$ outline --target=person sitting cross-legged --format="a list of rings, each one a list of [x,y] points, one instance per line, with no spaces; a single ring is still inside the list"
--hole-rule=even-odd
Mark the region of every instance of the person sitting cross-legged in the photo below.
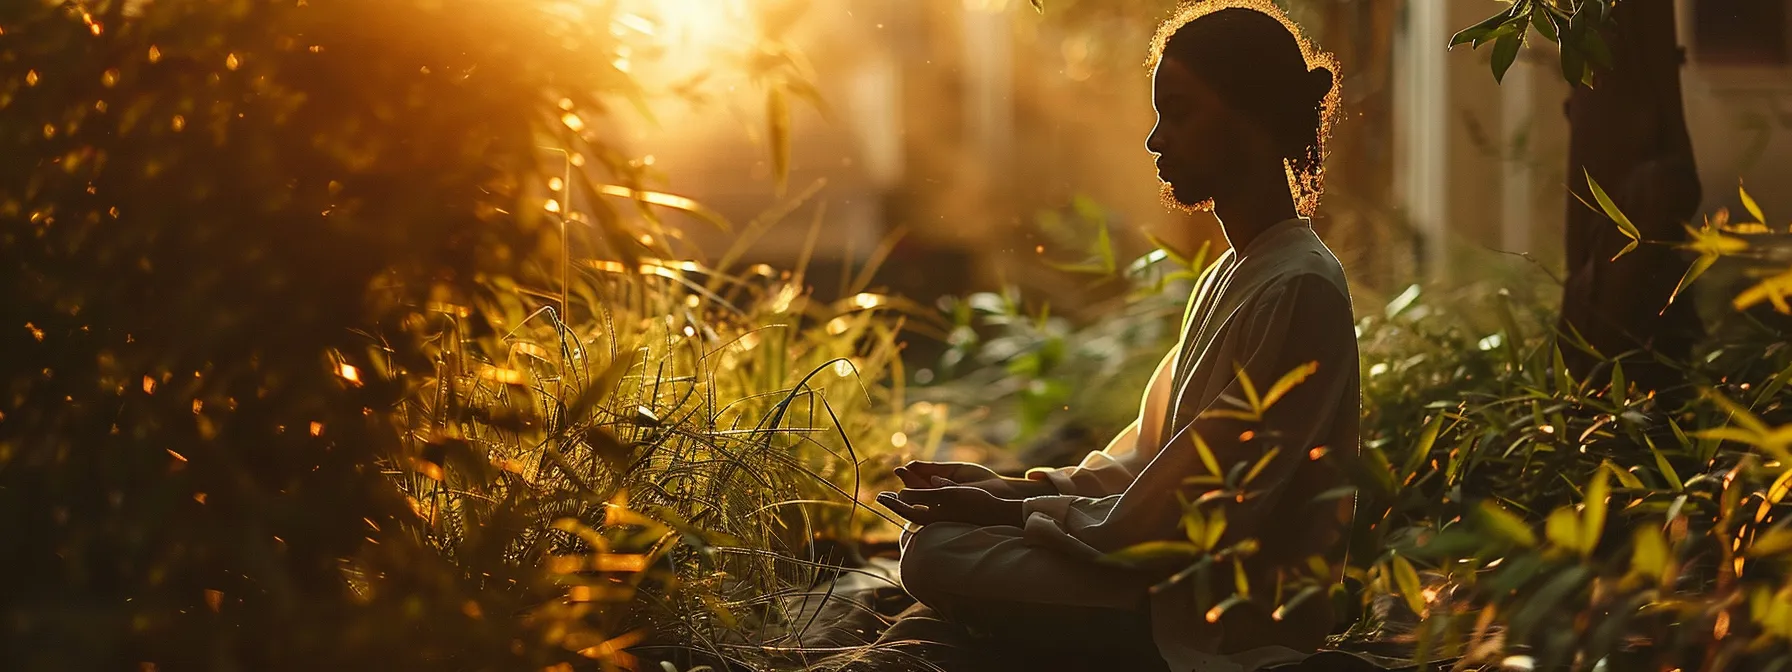
[[[1324,144],[1338,102],[1335,62],[1308,43],[1283,13],[1265,0],[1216,0],[1183,5],[1160,29],[1152,47],[1155,128],[1148,139],[1167,201],[1179,208],[1212,210],[1230,247],[1202,276],[1187,306],[1179,342],[1162,360],[1144,392],[1138,419],[1103,448],[1071,467],[1034,470],[1024,478],[1006,478],[976,464],[914,462],[895,470],[905,488],[878,496],[881,504],[920,527],[904,532],[899,576],[916,600],[978,633],[1048,650],[1152,652],[1175,672],[1252,670],[1299,660],[1321,646],[1334,625],[1331,603],[1322,595],[1276,614],[1272,595],[1299,577],[1318,584],[1339,582],[1352,497],[1317,497],[1344,484],[1337,461],[1357,455],[1360,381],[1352,307],[1343,269],[1308,221],[1320,193]],[[1236,552],[1196,578],[1103,557],[1147,541],[1187,539],[1185,501],[1226,524],[1208,550],[1237,549],[1241,540],[1256,540],[1255,552]],[[1259,598],[1215,608],[1237,585],[1237,570]]]

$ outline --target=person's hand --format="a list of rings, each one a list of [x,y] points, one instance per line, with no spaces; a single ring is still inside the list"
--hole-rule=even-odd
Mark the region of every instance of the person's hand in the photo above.
[[[1009,525],[1014,526],[1024,525],[1022,500],[999,498],[982,489],[960,486],[922,489],[905,488],[896,493],[882,492],[877,497],[877,501],[901,517],[923,526],[938,522],[960,522],[983,526]]]
[[[964,462],[940,462],[912,461],[894,469],[894,473],[907,488],[926,489],[1002,479],[999,475],[989,468],[979,464]]]

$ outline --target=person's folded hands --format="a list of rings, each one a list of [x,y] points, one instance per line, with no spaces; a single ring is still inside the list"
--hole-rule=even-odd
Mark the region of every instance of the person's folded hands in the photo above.
[[[1022,526],[1022,501],[1017,499],[1004,499],[978,488],[962,486],[948,486],[935,488],[905,488],[895,493],[884,492],[877,495],[877,501],[901,517],[923,526],[939,522],[957,522],[985,526],[1009,525]]]

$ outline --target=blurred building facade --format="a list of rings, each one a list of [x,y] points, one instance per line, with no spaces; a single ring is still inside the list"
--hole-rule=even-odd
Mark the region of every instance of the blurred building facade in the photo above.
[[[882,262],[872,284],[921,298],[1015,284],[1072,313],[1093,302],[1083,277],[1053,271],[1040,261],[1080,262],[1088,250],[1037,225],[1040,211],[1063,211],[1079,195],[1101,205],[1123,258],[1144,251],[1142,229],[1180,246],[1220,240],[1205,216],[1176,214],[1162,207],[1144,140],[1154,122],[1143,56],[1156,20],[1174,3],[1163,0],[1056,0],[1042,17],[1021,0],[856,0],[844,3],[812,3],[792,37],[810,61],[824,105],[794,104],[790,194],[825,180],[825,186],[755,244],[747,258],[785,266],[807,257],[824,295],[837,291],[824,276],[852,279],[866,263]],[[1326,200],[1316,222],[1371,299],[1418,279],[1467,280],[1500,262],[1559,266],[1561,227],[1567,196],[1565,85],[1547,42],[1526,49],[1501,86],[1488,71],[1489,49],[1444,51],[1451,33],[1490,14],[1489,3],[1454,0],[1285,0],[1293,16],[1344,63],[1345,115],[1333,133]],[[1687,112],[1709,209],[1736,204],[1735,183],[1743,179],[1767,211],[1792,218],[1792,165],[1792,71],[1788,50],[1792,0],[1675,0],[1679,9]],[[742,101],[670,111],[636,139],[655,151],[668,188],[745,221],[775,206],[763,113],[742,82]],[[731,235],[692,233],[712,253],[730,243]]]

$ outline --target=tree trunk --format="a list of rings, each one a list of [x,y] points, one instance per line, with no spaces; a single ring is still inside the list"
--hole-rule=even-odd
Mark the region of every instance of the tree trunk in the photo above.
[[[1683,110],[1679,70],[1685,58],[1677,43],[1674,3],[1658,0],[1629,0],[1614,7],[1613,25],[1604,33],[1613,55],[1613,68],[1596,70],[1595,87],[1576,86],[1567,103],[1571,131],[1568,174],[1573,193],[1567,199],[1566,251],[1569,274],[1564,289],[1560,326],[1569,339],[1575,331],[1607,358],[1641,350],[1642,356],[1624,359],[1627,376],[1647,389],[1659,389],[1679,383],[1676,372],[1656,359],[1684,360],[1703,329],[1690,295],[1667,302],[1689,262],[1679,251],[1659,244],[1644,244],[1617,261],[1610,261],[1629,241],[1605,215],[1584,205],[1595,202],[1584,182],[1589,173],[1635,223],[1644,241],[1677,241],[1684,238],[1683,224],[1695,214],[1702,194]],[[1562,351],[1571,371],[1581,380],[1599,369],[1600,360],[1565,344]]]

